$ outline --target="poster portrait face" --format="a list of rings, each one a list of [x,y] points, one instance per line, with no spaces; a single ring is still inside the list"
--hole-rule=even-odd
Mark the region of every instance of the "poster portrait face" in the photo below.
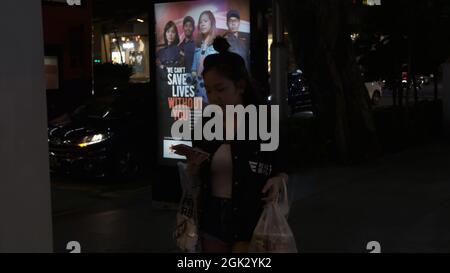
[[[240,27],[240,19],[236,17],[230,17],[228,20],[228,26],[230,31],[233,32],[238,32]]]
[[[185,34],[186,38],[191,39],[193,35],[194,31],[194,24],[193,26],[192,22],[186,22],[183,26],[184,36]]]
[[[164,45],[164,26],[170,21],[174,22],[181,42],[187,36],[191,35],[196,38],[200,33],[200,25],[199,27],[200,16],[207,11],[211,12],[214,18],[217,31],[217,35],[222,35],[229,30],[227,16],[228,12],[232,10],[239,11],[240,19],[239,31],[250,34],[250,12],[248,0],[214,0],[210,1],[201,0],[197,1],[190,1],[163,3],[155,4],[155,14],[156,52]],[[205,21],[203,29],[206,33],[210,26],[208,21],[212,21],[210,16],[202,16]],[[189,16],[194,20],[194,24],[191,28],[191,22],[184,24],[184,19]]]
[[[164,31],[164,38],[166,46],[172,45],[173,44],[177,44],[179,43],[179,39],[178,30],[174,22],[173,21],[169,21],[165,26]]]
[[[199,29],[201,34],[203,35],[207,35],[211,33],[213,29],[213,24],[215,27],[215,19],[211,12],[207,11],[206,11],[200,16],[199,21]]]

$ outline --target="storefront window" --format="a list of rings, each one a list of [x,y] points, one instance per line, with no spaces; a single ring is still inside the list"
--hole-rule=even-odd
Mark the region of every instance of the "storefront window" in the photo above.
[[[138,79],[149,78],[149,71],[147,58],[148,46],[148,38],[138,35],[132,35],[130,36],[118,36],[118,38],[111,38],[110,43],[111,55],[111,59],[112,63],[117,64],[126,64],[132,66],[134,75],[133,73],[132,79]],[[111,37],[115,37],[115,35],[111,35]]]

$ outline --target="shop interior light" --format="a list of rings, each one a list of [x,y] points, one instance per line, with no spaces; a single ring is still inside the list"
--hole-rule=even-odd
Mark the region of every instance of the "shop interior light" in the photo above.
[[[142,19],[138,18],[137,21],[141,23],[142,23],[146,22]]]

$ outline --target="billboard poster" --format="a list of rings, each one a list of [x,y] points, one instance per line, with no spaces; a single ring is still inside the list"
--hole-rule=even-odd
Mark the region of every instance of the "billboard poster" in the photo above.
[[[170,147],[181,143],[192,146],[192,142],[181,139],[175,139],[171,137],[172,124],[178,119],[190,119],[191,129],[201,116],[203,107],[208,104],[208,100],[202,76],[204,58],[211,54],[216,54],[212,44],[215,37],[220,36],[226,38],[230,45],[230,50],[242,56],[249,69],[250,57],[250,5],[249,0],[224,0],[208,1],[201,0],[197,1],[190,1],[163,3],[155,4],[155,23],[156,89],[158,101],[159,143],[161,159],[184,159],[171,151]],[[181,105],[188,109],[189,115],[184,111],[177,112],[177,108]]]

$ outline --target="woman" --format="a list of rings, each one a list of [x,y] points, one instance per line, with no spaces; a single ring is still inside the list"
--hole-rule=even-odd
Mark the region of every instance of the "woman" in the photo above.
[[[163,70],[167,67],[182,66],[182,56],[178,47],[180,41],[178,31],[176,26],[173,21],[169,21],[164,28],[164,48],[160,49],[157,54],[157,63],[159,67]]]
[[[213,42],[216,36],[216,21],[214,16],[211,11],[208,10],[201,13],[199,17],[198,25],[199,37],[197,42],[197,46],[195,50],[193,63],[191,71],[192,71],[192,77],[196,86],[196,96],[201,96],[206,104],[208,101],[202,76],[204,59],[209,55],[217,53],[213,46]]]
[[[164,47],[157,52],[157,78],[161,80],[159,80],[157,93],[159,97],[160,108],[161,110],[161,115],[167,117],[171,117],[171,109],[168,103],[168,97],[172,97],[172,89],[168,82],[168,67],[180,67],[184,66],[183,58],[181,54],[178,46],[179,42],[179,36],[177,28],[173,21],[168,21],[164,28]],[[170,125],[166,125],[161,129],[163,134],[170,134]]]
[[[192,177],[200,180],[202,187],[198,209],[201,245],[204,252],[247,252],[248,246],[265,202],[273,202],[276,198],[283,182],[287,182],[288,176],[282,171],[277,152],[260,152],[261,141],[223,141],[216,140],[194,142],[194,148],[209,154],[209,161],[206,155],[199,153],[188,155],[188,173]],[[238,55],[228,51],[229,45],[224,38],[217,38],[214,43],[214,48],[221,53],[211,55],[206,58],[204,64],[203,76],[210,104],[218,105],[224,110],[227,105],[241,105],[245,106],[262,104],[250,82],[244,60]],[[228,124],[224,122],[224,133],[227,126],[239,127],[239,123],[235,121]]]

